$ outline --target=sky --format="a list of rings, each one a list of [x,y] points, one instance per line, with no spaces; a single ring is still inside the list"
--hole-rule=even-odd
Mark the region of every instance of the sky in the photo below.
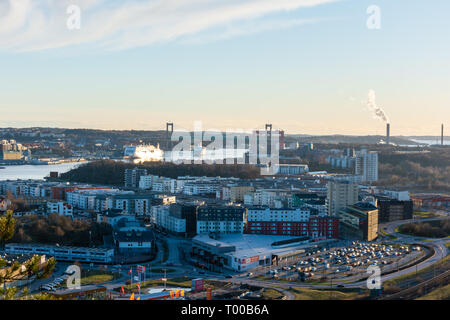
[[[391,124],[391,135],[439,135],[441,122],[450,128],[450,40],[450,1],[444,0],[114,0],[0,0],[0,127],[29,127],[34,126],[78,128],[156,130],[165,129],[165,122],[174,122],[176,129],[192,130],[196,121],[202,121],[204,129],[261,129],[267,122],[289,134],[324,134],[381,135],[385,133],[385,121],[375,115],[375,110],[382,110]],[[77,29],[77,11],[72,11],[71,4],[80,8],[80,25]],[[368,22],[379,22],[379,28],[368,28]],[[379,11],[368,11],[374,4]]]

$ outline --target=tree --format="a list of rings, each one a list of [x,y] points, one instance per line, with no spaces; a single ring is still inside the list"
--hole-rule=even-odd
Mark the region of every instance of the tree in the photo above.
[[[0,250],[4,250],[7,239],[8,240],[12,238],[14,234],[16,221],[13,217],[12,215],[12,211],[8,211],[4,216],[0,217]]]
[[[56,265],[56,260],[52,257],[49,259],[48,259],[43,271],[42,272],[42,273],[37,276],[41,279],[44,278],[47,278],[53,271]]]

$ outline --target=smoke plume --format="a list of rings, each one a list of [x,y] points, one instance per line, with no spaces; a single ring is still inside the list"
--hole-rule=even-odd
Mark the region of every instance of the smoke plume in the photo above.
[[[389,119],[383,109],[376,104],[376,97],[375,92],[374,90],[370,90],[368,96],[368,100],[367,105],[369,109],[373,114],[374,118],[386,122],[384,123],[389,123]]]

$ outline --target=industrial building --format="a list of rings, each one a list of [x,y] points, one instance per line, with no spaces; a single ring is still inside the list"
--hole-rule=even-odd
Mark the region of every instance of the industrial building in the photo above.
[[[207,235],[199,235],[193,238],[191,255],[191,261],[195,264],[206,269],[219,272],[225,269],[233,270],[239,272],[253,269],[260,266],[265,266],[276,265],[284,259],[296,258],[312,248],[319,246],[323,243],[328,242],[323,240],[315,242],[308,237],[297,237],[266,235],[265,236],[244,234],[242,235],[235,234],[233,235],[223,235],[216,239],[212,238]]]
[[[62,261],[79,261],[83,263],[113,263],[114,255],[114,249],[94,248],[64,246],[60,246],[32,243],[34,244],[25,244],[11,243],[5,245],[5,252],[9,254],[31,254],[51,256],[55,257],[55,259]]]

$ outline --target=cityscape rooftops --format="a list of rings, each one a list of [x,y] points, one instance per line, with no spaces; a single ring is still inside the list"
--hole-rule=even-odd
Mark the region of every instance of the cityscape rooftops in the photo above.
[[[153,231],[149,230],[143,231],[139,230],[137,231],[133,230],[131,231],[117,231],[114,233],[114,237],[116,241],[123,242],[150,242],[154,240],[155,240],[155,235]]]

